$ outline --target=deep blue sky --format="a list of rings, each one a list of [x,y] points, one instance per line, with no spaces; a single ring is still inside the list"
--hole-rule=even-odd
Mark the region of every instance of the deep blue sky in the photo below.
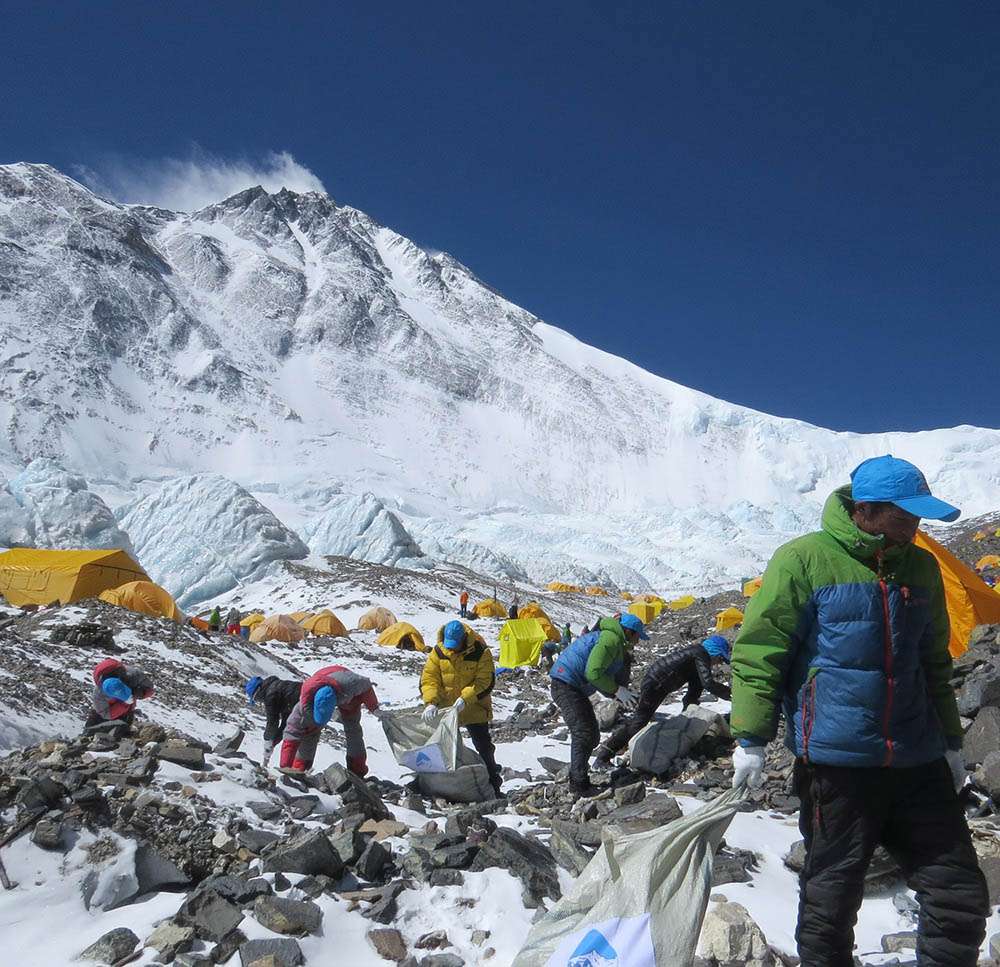
[[[0,0],[0,161],[45,161],[63,169],[191,155],[193,145],[218,156],[255,158],[283,148],[319,176],[331,193],[429,247],[445,248],[516,302],[582,338],[677,381],[739,403],[841,429],[925,428],[963,423],[1000,426],[998,120],[1000,11],[985,3],[652,2],[478,3],[12,3]]]

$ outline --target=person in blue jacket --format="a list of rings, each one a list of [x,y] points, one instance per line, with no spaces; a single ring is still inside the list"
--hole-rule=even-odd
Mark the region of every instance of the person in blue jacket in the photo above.
[[[631,661],[631,650],[640,639],[649,639],[643,623],[636,615],[626,614],[620,616],[601,619],[593,631],[576,639],[571,646],[560,654],[550,673],[552,699],[559,708],[571,733],[570,789],[576,796],[591,796],[600,791],[590,783],[589,760],[599,740],[600,733],[590,696],[596,692],[618,699],[629,710],[635,705],[635,698],[627,686]]]

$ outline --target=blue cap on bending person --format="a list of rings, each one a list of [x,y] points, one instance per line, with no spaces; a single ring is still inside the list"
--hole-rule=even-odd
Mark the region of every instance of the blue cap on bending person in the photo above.
[[[454,620],[445,625],[443,635],[443,644],[446,649],[454,650],[460,647],[466,639],[466,630],[461,621]]]
[[[253,705],[256,691],[262,683],[263,680],[261,676],[252,676],[247,682],[244,689],[248,699],[248,705]]]
[[[722,658],[727,664],[731,659],[731,650],[730,645],[726,638],[721,635],[712,635],[703,641],[702,646],[709,656]]]
[[[627,612],[620,617],[619,622],[623,629],[631,630],[637,634],[641,640],[648,640],[649,636],[646,632],[643,622],[635,615]]]
[[[959,509],[933,496],[922,472],[913,463],[888,455],[884,455],[863,461],[851,474],[852,488],[852,499],[856,502],[888,502],[917,517],[950,522],[955,520],[961,515]]]

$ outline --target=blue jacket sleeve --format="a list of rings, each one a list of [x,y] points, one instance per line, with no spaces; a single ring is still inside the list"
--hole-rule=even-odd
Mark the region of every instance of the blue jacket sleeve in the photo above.
[[[323,726],[329,722],[337,706],[337,698],[335,690],[330,686],[322,686],[315,694],[313,702],[313,717],[317,725]]]
[[[110,698],[123,702],[131,702],[133,698],[133,691],[121,679],[114,677],[108,677],[103,680],[101,687],[104,694]]]

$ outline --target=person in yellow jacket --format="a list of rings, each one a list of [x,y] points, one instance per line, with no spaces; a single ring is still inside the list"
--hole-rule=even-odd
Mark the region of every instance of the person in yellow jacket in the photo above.
[[[456,707],[460,725],[464,726],[476,750],[489,772],[490,782],[498,796],[501,796],[501,777],[495,758],[495,751],[489,724],[492,719],[491,695],[495,681],[493,656],[485,641],[462,621],[454,620],[439,629],[436,647],[428,655],[420,680],[421,696],[425,706],[423,717],[426,722],[434,722],[442,708]]]

